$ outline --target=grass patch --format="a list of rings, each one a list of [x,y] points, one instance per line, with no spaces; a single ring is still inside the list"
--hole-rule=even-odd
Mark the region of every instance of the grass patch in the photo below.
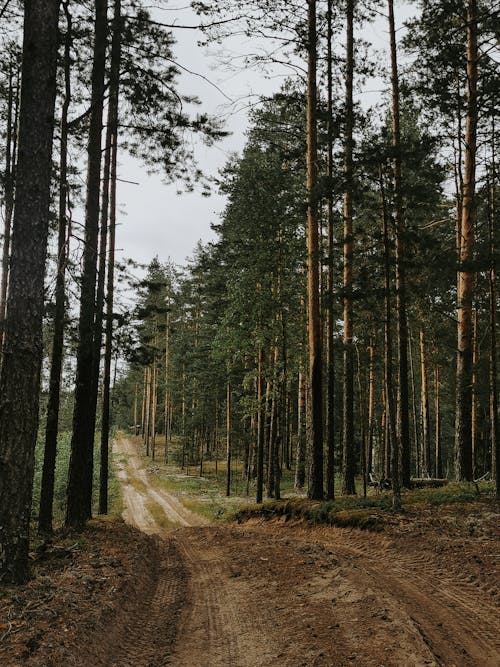
[[[460,503],[465,503],[480,502],[489,503],[494,500],[495,491],[493,482],[482,482],[478,483],[470,482],[451,482],[446,486],[438,488],[416,489],[404,493],[404,501],[411,504],[418,504],[423,503],[435,506]]]
[[[153,501],[149,501],[145,503],[146,510],[150,513],[157,525],[166,530],[170,530],[178,526],[177,524],[171,521],[166,515],[164,511],[161,506]]]
[[[355,496],[341,497],[334,501],[324,502],[313,501],[303,498],[296,498],[279,501],[269,501],[259,505],[245,506],[235,513],[233,518],[239,522],[259,517],[265,520],[283,517],[287,520],[303,520],[312,524],[322,524],[357,528],[367,530],[382,530],[388,516],[392,515],[392,493],[385,492],[363,498]],[[420,489],[404,491],[402,495],[403,509],[418,511],[424,507],[437,507],[458,504],[482,503],[488,505],[494,503],[494,487],[492,482],[483,482],[479,484],[469,483],[451,483],[445,487]]]
[[[134,476],[132,477],[127,477],[127,483],[131,484],[137,492],[145,494],[147,492],[147,488],[143,481],[138,478]]]
[[[380,530],[384,522],[382,510],[389,510],[391,501],[389,497],[371,498],[362,498],[350,497],[328,502],[319,502],[301,498],[297,498],[280,501],[269,501],[261,505],[247,506],[235,513],[234,518],[239,522],[255,517],[260,517],[268,519],[283,517],[287,520],[304,520],[312,524],[320,524],[335,525],[343,527],[353,527],[370,530]]]

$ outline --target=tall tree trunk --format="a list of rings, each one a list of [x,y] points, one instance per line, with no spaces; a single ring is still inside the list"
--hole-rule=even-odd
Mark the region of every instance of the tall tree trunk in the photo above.
[[[473,308],[472,320],[473,333],[472,346],[473,350],[472,355],[472,394],[471,417],[471,437],[472,459],[472,473],[473,479],[476,475],[478,451],[477,453],[478,427],[478,402],[477,371],[477,367],[479,360],[478,322],[478,308]]]
[[[231,492],[231,432],[232,428],[231,419],[232,415],[231,394],[231,385],[228,380],[226,388],[226,496],[229,497]]]
[[[318,208],[317,195],[315,191],[318,178],[317,119],[317,42],[316,19],[316,0],[308,0],[308,70],[306,124],[307,122],[307,191],[308,195],[307,218],[308,285],[309,372],[311,415],[311,479],[308,494],[311,499],[318,500],[323,499],[324,492],[323,479],[323,403],[322,380],[322,350],[319,293],[319,253]]]
[[[90,124],[88,143],[88,161],[85,221],[85,237],[81,291],[75,391],[75,400],[67,495],[66,526],[81,528],[92,515],[93,442],[94,438],[91,404],[91,392],[93,373],[96,276],[99,221],[100,174],[101,166],[101,142],[103,107],[107,21],[107,0],[95,0],[95,22]]]
[[[360,459],[363,484],[363,496],[367,497],[367,468],[366,464],[367,440],[367,416],[365,406],[361,368],[361,363],[360,358],[359,349],[356,345],[357,365],[357,373],[358,395],[359,408],[360,428]]]
[[[392,104],[392,139],[394,155],[393,166],[396,256],[396,297],[397,321],[398,377],[397,404],[397,440],[392,449],[391,474],[394,509],[399,509],[401,504],[400,495],[400,484],[410,487],[410,448],[409,425],[408,380],[408,363],[407,356],[408,342],[406,304],[406,293],[404,235],[404,229],[402,199],[401,164],[400,120],[399,105],[399,85],[396,38],[393,0],[388,0],[391,64]]]
[[[109,228],[106,299],[105,341],[101,428],[100,461],[99,512],[106,515],[108,509],[109,446],[109,438],[111,419],[111,406],[110,402],[111,388],[111,367],[113,348],[113,319],[116,219],[117,200],[116,193],[117,184],[118,116],[121,51],[121,0],[115,0],[114,5],[113,31],[111,57],[110,92],[108,122],[110,129],[111,150],[109,196]],[[101,253],[106,250],[102,246]],[[134,422],[134,431],[136,427]]]
[[[166,319],[165,350],[165,396],[164,409],[165,431],[165,440],[164,461],[166,465],[168,462],[168,455],[170,435],[169,406],[169,381],[170,359],[170,314],[168,311]]]
[[[9,63],[9,75],[7,109],[7,117],[5,155],[4,190],[5,213],[4,226],[4,232],[2,256],[2,271],[0,293],[0,324],[1,328],[0,347],[0,358],[2,353],[1,350],[3,346],[6,312],[8,279],[9,269],[10,247],[12,215],[14,202],[14,179],[15,161],[16,157],[13,148],[13,138],[16,132],[14,105],[15,105],[13,63]]]
[[[473,259],[475,215],[475,178],[476,156],[478,57],[477,34],[477,0],[467,0],[467,47],[466,51],[467,65],[467,108],[466,115],[464,176],[460,233],[460,252],[458,270],[457,303],[458,313],[457,342],[456,397],[455,430],[455,475],[457,479],[470,481],[473,477],[472,460],[471,410],[472,404],[472,309],[474,286],[474,273],[471,263]]]
[[[373,458],[375,429],[375,372],[374,368],[375,364],[375,345],[372,338],[370,339],[369,352],[369,386],[368,409],[368,433],[367,456],[367,472],[373,472]]]
[[[298,379],[298,403],[297,408],[298,416],[296,462],[295,481],[294,485],[297,490],[303,490],[305,483],[306,461],[305,415],[306,408],[305,385],[305,381],[303,372],[299,370]]]
[[[428,390],[427,371],[426,343],[425,338],[425,333],[423,327],[420,327],[420,334],[421,390],[422,437],[422,454],[423,472],[432,477],[432,464],[430,438],[430,418]]]
[[[261,503],[263,499],[264,473],[264,451],[265,429],[265,412],[263,402],[263,354],[262,343],[259,343],[257,377],[257,404],[258,408],[257,429],[257,451],[256,502]]]
[[[44,459],[43,463],[40,498],[38,528],[40,533],[52,533],[54,485],[59,415],[61,376],[63,356],[65,321],[65,307],[66,293],[65,286],[68,255],[67,230],[68,183],[67,177],[68,139],[68,113],[71,100],[71,67],[72,19],[67,1],[63,5],[67,24],[64,45],[64,70],[65,92],[61,116],[59,205],[58,218],[58,250],[53,338],[45,435]]]
[[[354,430],[354,358],[353,335],[353,304],[352,300],[353,282],[353,253],[354,249],[353,234],[353,133],[354,119],[353,96],[354,60],[354,0],[347,0],[346,6],[347,20],[346,45],[346,70],[345,77],[346,93],[345,112],[344,167],[345,188],[343,207],[344,231],[344,275],[343,279],[344,299],[344,330],[343,334],[344,354],[343,383],[343,469],[342,494],[356,494],[355,483],[355,453]]]
[[[434,400],[435,422],[435,463],[436,477],[440,479],[443,478],[442,452],[441,437],[441,421],[440,398],[440,387],[439,370],[437,350],[437,344],[434,347]]]
[[[490,437],[492,461],[492,475],[495,479],[496,498],[500,500],[500,448],[498,428],[498,404],[497,371],[496,326],[496,272],[495,249],[496,249],[494,220],[495,210],[495,189],[496,185],[495,172],[495,161],[493,156],[492,178],[487,182],[488,194],[489,261],[489,324],[490,328],[489,393]]]
[[[23,582],[28,576],[29,523],[31,507],[35,449],[38,425],[39,386],[42,357],[42,318],[44,306],[44,279],[48,233],[56,77],[59,1],[55,0],[31,0],[25,7],[22,77],[19,132],[19,145],[12,241],[12,249],[7,308],[8,316],[5,329],[4,355],[0,376],[0,459],[2,470],[0,477],[0,579],[4,582]]]
[[[146,451],[146,456],[150,456],[150,437],[151,405],[151,366],[148,366],[146,370],[146,394],[145,417],[144,439]]]
[[[416,476],[419,478],[422,459],[420,448],[420,443],[418,431],[419,421],[417,415],[417,404],[415,382],[415,372],[413,358],[413,340],[411,331],[409,327],[408,331],[409,345],[409,358],[410,372],[412,396],[412,409],[415,458],[415,466]]]
[[[136,381],[134,389],[134,407],[133,411],[134,427],[134,436],[138,435],[137,423],[138,415],[138,384]]]
[[[143,391],[142,395],[141,418],[141,433],[143,441],[145,442],[145,432],[146,410],[146,405],[147,383],[147,370],[148,369],[144,368],[143,375]]]
[[[151,402],[151,407],[150,411],[151,417],[151,450],[152,460],[155,461],[156,453],[156,430],[157,408],[157,367],[156,358],[154,358],[151,371],[152,377]],[[155,349],[156,347],[156,339],[155,341]]]
[[[392,331],[391,327],[392,317],[391,297],[390,250],[387,207],[386,203],[382,169],[380,169],[380,188],[382,203],[383,238],[384,252],[384,281],[385,303],[385,356],[384,360],[385,428],[384,477],[393,479],[393,466],[395,462],[394,450],[397,449],[396,414],[394,403],[392,366]],[[394,501],[395,507],[397,510],[399,488],[396,486],[396,495]]]
[[[327,465],[326,496],[328,500],[333,500],[335,496],[335,483],[334,479],[335,471],[334,393],[335,381],[334,350],[334,317],[333,306],[334,272],[333,254],[334,250],[333,184],[333,74],[332,70],[333,50],[333,18],[332,14],[333,0],[328,0],[327,9],[327,130],[328,137],[327,144],[327,178],[329,179],[327,201],[327,253],[328,257],[327,274],[327,339],[326,343],[327,363]]]

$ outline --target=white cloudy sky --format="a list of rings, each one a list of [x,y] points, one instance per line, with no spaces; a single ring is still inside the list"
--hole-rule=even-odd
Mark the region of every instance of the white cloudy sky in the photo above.
[[[170,259],[179,264],[183,264],[194,248],[198,240],[207,241],[214,238],[209,224],[216,221],[224,205],[223,199],[216,194],[207,199],[198,193],[178,195],[176,185],[164,185],[159,176],[150,176],[141,164],[121,154],[119,178],[139,184],[119,183],[118,195],[120,211],[117,244],[120,255],[146,264],[157,254],[162,262]],[[201,36],[197,30],[174,29],[177,44],[174,49],[175,59],[184,67],[206,77],[233,99],[241,99],[248,95],[271,94],[278,89],[283,79],[283,72],[278,71],[271,79],[256,71],[229,72],[221,69],[216,56],[196,44]],[[223,166],[229,153],[242,150],[247,119],[245,111],[240,111],[229,116],[227,126],[232,135],[212,148],[198,146],[197,155],[200,166],[208,173],[214,174]],[[201,110],[224,116],[229,112],[227,99],[212,85],[198,76],[184,73],[179,81],[182,93],[196,94],[202,102]],[[155,18],[170,23],[175,19],[180,24],[188,25],[199,24],[199,19],[189,8],[177,9],[173,6],[168,12],[155,10]],[[363,37],[381,46],[387,42],[386,20],[381,18],[363,32]],[[249,50],[248,43],[231,44],[232,49],[244,53]],[[399,22],[408,15],[408,7],[399,7]]]

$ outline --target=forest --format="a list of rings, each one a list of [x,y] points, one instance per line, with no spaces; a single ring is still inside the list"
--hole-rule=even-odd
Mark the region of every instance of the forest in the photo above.
[[[248,512],[275,511],[281,500],[302,499],[310,508],[348,498],[386,498],[391,518],[405,512],[412,488],[441,489],[458,482],[490,499],[491,512],[500,498],[500,461],[498,419],[497,303],[500,59],[500,5],[498,0],[417,0],[397,5],[393,0],[347,0],[191,2],[195,25],[182,25],[169,2],[134,0],[5,0],[0,7],[0,182],[2,219],[0,301],[0,582],[19,585],[30,579],[33,540],[51,540],[59,530],[84,532],[95,515],[108,515],[118,486],[127,505],[122,465],[140,452],[145,466],[221,479],[226,497],[245,496]],[[161,177],[165,184],[205,196],[212,241],[199,242],[184,265],[174,262],[164,247],[146,265],[119,255],[121,226],[140,225],[141,220],[125,219],[118,195],[126,159]],[[215,50],[221,68],[231,60],[230,45],[240,40],[249,51],[232,65],[240,78],[248,70],[278,81],[273,94],[246,101],[247,124],[243,150],[229,152],[223,169],[207,174],[196,155],[232,138],[220,115],[206,112],[196,86],[186,95],[175,45],[180,31],[196,29],[201,47]],[[215,222],[208,212],[211,193],[224,197],[224,209]],[[180,525],[199,525],[179,507]],[[495,664],[493,651],[487,659],[453,664]],[[200,657],[180,660],[175,664],[202,665]],[[125,449],[125,437],[137,448]]]

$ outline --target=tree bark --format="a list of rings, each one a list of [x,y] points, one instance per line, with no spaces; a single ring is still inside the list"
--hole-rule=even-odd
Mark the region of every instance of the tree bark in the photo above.
[[[477,450],[478,428],[478,406],[477,365],[479,361],[478,321],[478,309],[473,307],[472,322],[473,331],[472,334],[472,394],[471,417],[471,437],[472,459],[472,477],[475,479],[477,467],[477,458],[478,454]]]
[[[474,272],[471,264],[473,259],[475,216],[475,187],[477,116],[478,47],[477,42],[477,0],[467,0],[467,46],[466,50],[467,66],[467,108],[466,115],[464,177],[460,231],[460,249],[458,271],[457,300],[458,317],[457,332],[456,406],[455,419],[455,479],[471,481],[473,477],[472,462],[472,426],[471,422],[472,402],[472,308],[474,288]]]
[[[38,527],[40,533],[52,533],[54,484],[57,449],[61,377],[64,344],[66,291],[65,287],[68,256],[67,232],[68,222],[67,216],[68,196],[67,166],[68,150],[68,113],[71,100],[71,65],[72,21],[68,1],[63,4],[67,24],[64,45],[64,69],[65,93],[61,116],[59,205],[58,220],[58,251],[55,299],[54,327],[49,385],[49,393],[45,434],[45,442],[41,486]]]
[[[422,454],[423,472],[432,477],[432,464],[430,438],[430,418],[428,390],[427,371],[426,343],[425,338],[425,333],[423,327],[420,328],[420,362],[421,370],[421,403],[422,425]]]
[[[118,131],[118,116],[120,77],[121,49],[121,0],[115,0],[114,5],[113,32],[111,58],[110,85],[110,94],[108,116],[108,122],[110,129],[110,175],[109,227],[106,298],[105,341],[102,407],[101,439],[100,448],[100,475],[99,510],[101,514],[106,514],[108,510],[109,447],[109,437],[111,421],[110,387],[111,381],[111,365],[113,349],[113,320],[115,249],[116,241],[116,217],[117,201],[116,197],[117,177]],[[134,422],[134,432],[137,427]],[[101,252],[105,250],[103,245]]]
[[[307,126],[307,226],[308,286],[309,371],[311,418],[311,478],[308,494],[311,499],[322,500],[324,495],[323,476],[323,403],[322,380],[322,353],[319,290],[319,253],[318,208],[316,188],[318,177],[317,122],[317,42],[316,19],[316,0],[308,0],[308,71],[306,120]]]
[[[303,372],[299,370],[298,379],[298,402],[297,409],[298,415],[297,438],[296,461],[295,481],[294,485],[297,490],[303,490],[305,483],[306,461],[305,417],[306,402],[305,397],[305,382]]]
[[[95,21],[90,123],[87,154],[88,154],[87,188],[85,214],[85,238],[80,303],[79,330],[72,437],[67,494],[66,525],[80,529],[91,516],[92,509],[93,455],[94,438],[91,399],[94,359],[94,328],[99,210],[101,156],[101,144],[107,28],[107,0],[95,0]]]
[[[346,8],[347,18],[346,47],[346,65],[345,82],[346,88],[345,117],[344,168],[345,188],[343,207],[344,231],[344,274],[343,279],[344,299],[344,330],[343,334],[344,354],[343,383],[343,467],[342,494],[355,494],[355,459],[354,424],[354,357],[353,334],[353,304],[352,300],[353,280],[353,253],[354,249],[353,234],[353,209],[352,205],[353,189],[353,133],[354,119],[353,96],[354,58],[354,0],[347,0]]]
[[[494,225],[495,205],[495,163],[493,154],[492,179],[487,181],[488,195],[488,217],[489,239],[489,320],[490,331],[489,388],[490,439],[492,462],[492,476],[495,480],[496,499],[500,499],[500,447],[498,431],[498,403],[497,370],[496,327],[496,292],[495,229]]]
[[[232,411],[231,400],[231,386],[230,382],[227,382],[226,391],[226,496],[229,497],[231,492],[231,436],[232,425],[231,424]]]
[[[13,138],[16,132],[14,113],[14,79],[12,61],[9,65],[9,77],[7,107],[5,157],[4,188],[5,213],[4,226],[4,233],[2,255],[2,272],[0,294],[0,323],[1,327],[0,350],[0,357],[3,345],[6,313],[8,279],[9,269],[10,247],[12,217],[14,201],[14,181],[15,161],[16,157],[13,148]]]
[[[42,357],[42,318],[44,306],[44,277],[47,247],[50,195],[50,183],[55,100],[59,2],[55,0],[31,0],[25,7],[21,101],[20,105],[19,144],[12,240],[12,250],[3,361],[0,376],[0,461],[2,472],[0,479],[0,577],[3,582],[22,582],[28,578],[29,525],[31,506],[35,448],[38,425],[39,386]]]
[[[393,505],[396,510],[401,507],[400,490],[401,480],[404,486],[410,487],[410,448],[409,425],[408,382],[408,362],[407,357],[408,340],[406,306],[406,293],[404,236],[404,229],[401,186],[401,153],[399,99],[399,85],[396,38],[393,0],[388,0],[391,64],[392,104],[392,119],[393,168],[396,256],[396,297],[397,321],[398,377],[397,404],[397,426],[396,430],[397,440],[392,446],[391,475],[393,494]]]
[[[334,354],[334,317],[333,306],[334,272],[333,258],[334,244],[333,188],[333,74],[332,70],[333,50],[333,19],[332,14],[333,0],[328,0],[327,11],[327,132],[328,136],[327,145],[327,177],[330,181],[328,185],[327,206],[327,253],[328,257],[327,272],[327,339],[326,343],[327,365],[327,467],[326,494],[327,500],[333,500],[335,496],[335,443],[334,420],[334,397],[335,377]]]
[[[258,352],[257,385],[257,404],[258,408],[257,429],[257,456],[256,499],[256,503],[262,503],[263,497],[264,473],[264,450],[265,428],[265,413],[263,403],[263,352],[262,345],[260,342]]]
[[[384,247],[384,281],[385,303],[385,328],[384,382],[385,406],[385,441],[384,464],[384,477],[392,479],[395,455],[393,450],[397,449],[396,424],[396,413],[394,403],[392,366],[392,331],[391,327],[392,319],[391,294],[390,251],[387,207],[386,203],[382,169],[380,169],[380,188],[382,203],[383,243]],[[395,504],[397,506],[398,497],[396,495]]]
[[[434,400],[435,422],[435,463],[436,477],[439,479],[443,478],[442,452],[441,437],[441,421],[440,398],[440,386],[439,369],[437,351],[437,345],[434,345],[434,352],[435,359],[434,364]]]
[[[373,458],[375,429],[375,372],[374,368],[375,356],[375,345],[372,338],[370,339],[369,352],[369,386],[368,409],[368,433],[367,456],[367,472],[373,471]]]

